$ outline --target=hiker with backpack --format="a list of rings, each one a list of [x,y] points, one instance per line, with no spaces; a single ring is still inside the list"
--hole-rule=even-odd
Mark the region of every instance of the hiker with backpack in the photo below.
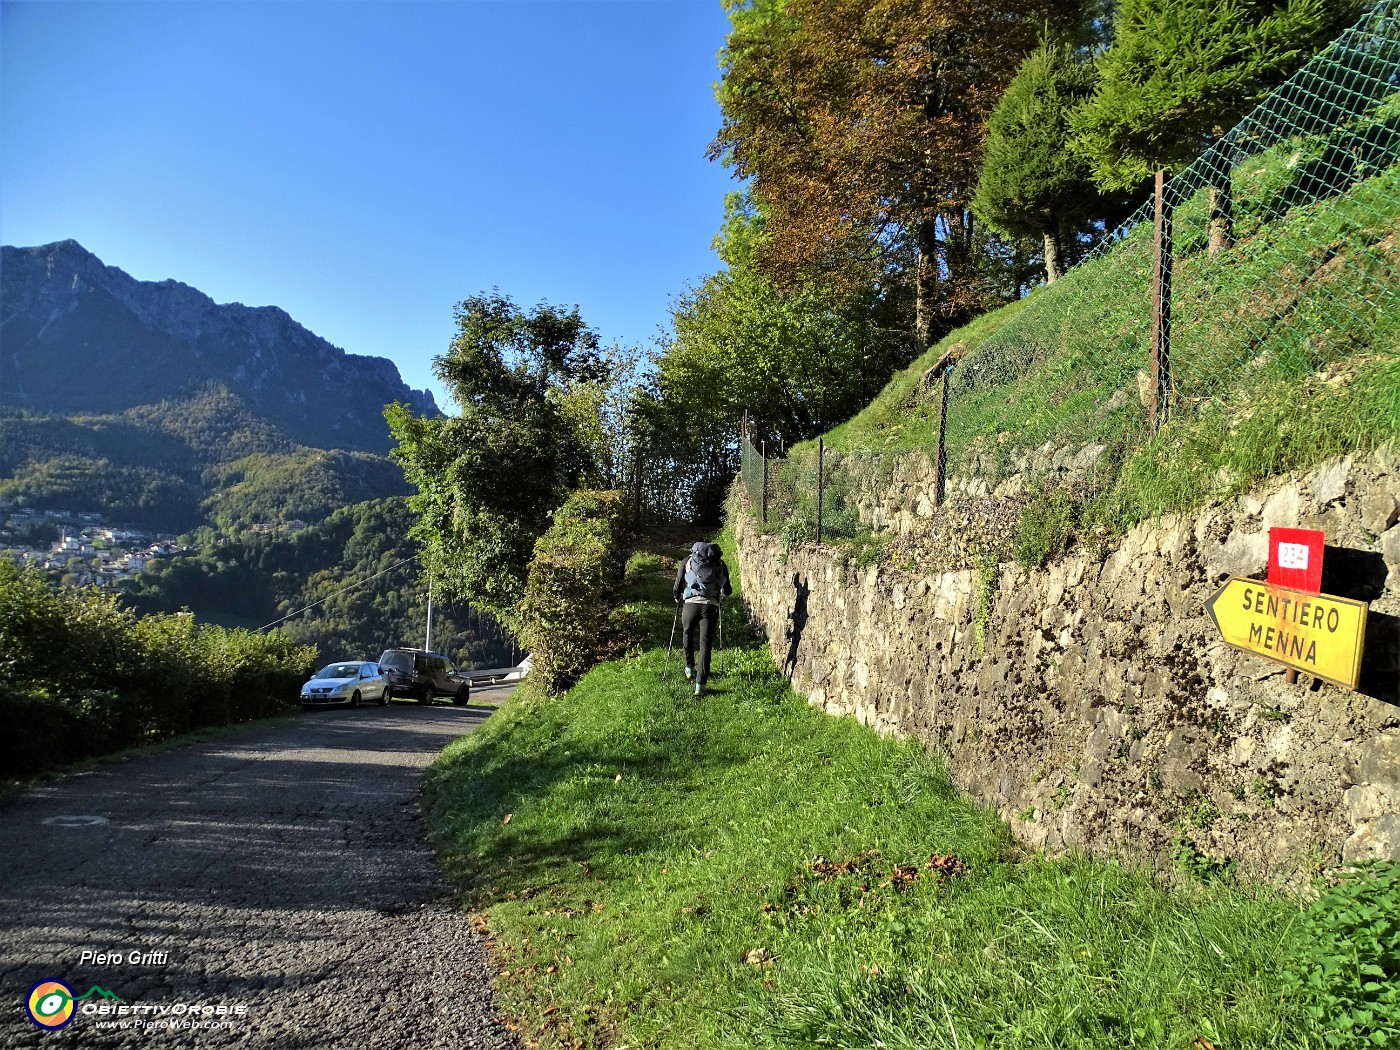
[[[694,694],[699,697],[708,679],[712,644],[718,623],[722,597],[733,594],[728,571],[718,545],[697,540],[692,546],[690,555],[678,566],[673,588],[673,596],[681,611],[686,679],[695,681]]]

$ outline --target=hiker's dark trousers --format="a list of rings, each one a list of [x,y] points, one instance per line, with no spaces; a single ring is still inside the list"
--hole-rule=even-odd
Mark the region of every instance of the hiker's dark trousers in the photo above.
[[[685,602],[682,610],[683,643],[686,665],[695,669],[697,684],[703,685],[708,681],[711,651],[719,614],[719,606],[695,602]]]

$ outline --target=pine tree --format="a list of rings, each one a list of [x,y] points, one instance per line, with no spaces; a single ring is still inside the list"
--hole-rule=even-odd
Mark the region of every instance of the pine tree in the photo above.
[[[1099,200],[1087,161],[1067,145],[1070,113],[1092,96],[1095,82],[1093,69],[1076,57],[1071,45],[1046,41],[1025,60],[987,124],[983,170],[971,205],[975,215],[997,232],[1011,238],[1039,237],[1043,240],[1046,283],[1053,283],[1062,273],[1062,239],[1066,231],[1092,215]]]
[[[1240,119],[1262,97],[1355,18],[1366,5],[1364,0],[1120,0],[1114,22],[1114,44],[1099,57],[1099,84],[1093,99],[1071,118],[1075,145],[1090,161],[1096,183],[1103,189],[1131,189],[1144,185],[1156,170],[1177,171]],[[1229,172],[1218,172],[1214,177],[1210,242],[1212,252],[1229,245]]]

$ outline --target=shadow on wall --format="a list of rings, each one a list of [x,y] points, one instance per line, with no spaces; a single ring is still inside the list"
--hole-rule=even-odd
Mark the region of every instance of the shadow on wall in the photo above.
[[[789,616],[790,625],[785,632],[789,644],[787,653],[782,666],[782,671],[791,680],[795,673],[801,639],[808,619],[808,599],[810,592],[809,582],[797,573],[793,573],[792,580],[796,592],[793,604],[793,609]]]
[[[1357,692],[1388,703],[1400,705],[1400,617],[1372,611],[1368,614]],[[1388,570],[1382,554],[1342,547],[1326,546],[1324,554],[1321,593],[1366,602],[1375,602],[1381,598],[1385,590]]]

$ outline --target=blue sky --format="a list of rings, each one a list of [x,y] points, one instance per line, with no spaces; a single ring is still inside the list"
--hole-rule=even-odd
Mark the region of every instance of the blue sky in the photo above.
[[[733,183],[724,167],[703,157],[720,119],[712,88],[728,23],[718,0],[511,0],[507,2],[352,0],[73,2],[0,3],[0,240],[26,247],[70,238],[140,280],[175,278],[223,302],[280,306],[304,326],[350,353],[389,357],[413,388],[428,388],[448,407],[430,366],[453,337],[453,303],[495,286],[526,308],[542,300],[579,309],[604,342],[649,347],[667,321],[670,299],[720,265],[710,246]]]

